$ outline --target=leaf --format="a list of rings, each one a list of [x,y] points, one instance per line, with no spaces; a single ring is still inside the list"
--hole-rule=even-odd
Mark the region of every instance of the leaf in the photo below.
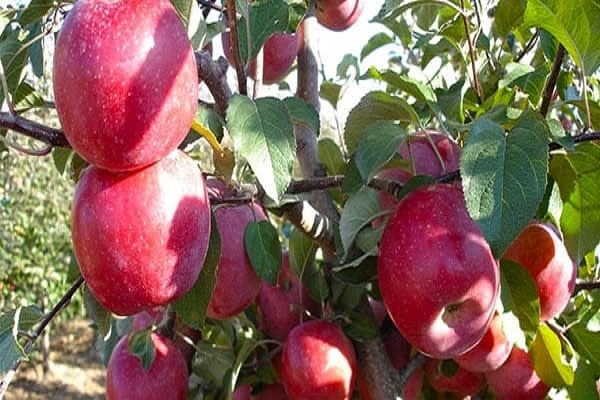
[[[596,383],[597,368],[596,370],[591,363],[584,359],[579,359],[575,375],[573,385],[566,388],[571,399],[592,399],[597,398],[598,394]]]
[[[323,81],[320,86],[319,93],[320,97],[325,100],[329,102],[333,107],[333,108],[337,108],[337,104],[339,100],[342,88],[341,85],[331,82],[327,81]]]
[[[47,14],[49,10],[55,6],[55,1],[51,0],[31,0],[30,2],[20,15],[18,19],[21,25],[26,25],[34,22],[40,19]]]
[[[147,372],[151,367],[156,355],[154,343],[151,337],[152,332],[152,328],[151,327],[139,331],[131,333],[128,339],[128,347],[130,352],[139,359],[142,364],[143,370]]]
[[[83,291],[83,297],[85,309],[88,317],[94,321],[100,337],[104,339],[110,336],[111,332],[113,318],[112,313],[102,306],[90,291],[86,284]]]
[[[311,129],[317,136],[319,134],[320,126],[320,121],[318,112],[310,104],[299,98],[294,96],[285,98],[283,101],[288,110],[290,116],[294,124],[299,124]]]
[[[525,11],[527,0],[500,0],[495,10],[494,19],[494,26],[499,36],[504,37],[516,27],[522,23],[523,19],[523,15]]]
[[[600,30],[600,8],[596,0],[570,0],[566,2],[562,0],[528,0],[525,12],[523,28],[536,27],[541,28],[551,33],[565,48],[579,67],[583,68],[586,75],[592,74],[600,64],[600,43],[597,39],[597,34]]]
[[[381,210],[379,200],[376,191],[368,187],[364,187],[351,196],[345,204],[341,214],[339,227],[344,253],[347,253],[361,229],[371,223],[371,221],[381,215]]]
[[[545,191],[548,164],[547,131],[543,122],[531,113],[524,113],[511,132],[506,137],[501,126],[486,119],[480,119],[473,126],[462,153],[461,162],[462,185],[469,214],[479,225],[494,254],[499,257],[535,214],[536,210],[544,195]]]
[[[29,306],[27,307],[20,307],[1,315],[0,316],[0,373],[6,372],[18,361],[26,359],[27,355],[18,341],[17,334],[20,332],[26,332],[32,329],[34,325],[41,321],[43,317],[42,311],[36,306]]]
[[[575,153],[559,153],[553,155],[550,165],[550,172],[558,186],[563,204],[563,208],[560,220],[560,225],[568,251],[573,259],[577,263],[600,242],[600,167],[600,146],[592,143],[584,143],[577,146]]]
[[[600,371],[600,346],[597,345],[600,343],[600,332],[591,332],[585,329],[585,327],[581,324],[576,324],[567,331],[567,336],[577,353],[582,357],[590,362],[596,371]]]
[[[291,268],[296,274],[298,276],[302,278],[306,268],[313,264],[317,247],[315,243],[306,235],[299,230],[294,228],[291,233],[289,239],[289,260]]]
[[[399,145],[407,136],[406,131],[392,122],[388,121],[381,121],[368,126],[363,135],[358,142],[354,159],[359,172],[365,182],[371,180],[383,166],[395,156]]]
[[[367,127],[375,122],[384,121],[398,121],[419,124],[419,118],[412,106],[403,99],[383,92],[373,91],[364,96],[359,103],[350,112],[347,119],[344,134],[345,140],[349,153],[354,153],[360,137],[364,134]]]
[[[273,226],[269,221],[260,221],[258,222],[251,222],[247,224],[244,234],[244,238],[245,248],[254,269],[259,276],[273,286],[277,285],[277,278],[282,262],[282,251],[277,230]]]
[[[198,357],[194,357],[193,366],[193,372],[202,379],[212,383],[221,387],[228,372],[233,368],[235,361],[235,356],[231,348],[219,347],[207,341],[201,341],[196,344]]]
[[[518,264],[506,260],[502,260],[500,269],[501,273],[501,299],[505,312],[511,312],[518,318],[521,329],[525,331],[536,332],[540,321],[540,310],[539,299],[535,284],[529,272],[524,268]]]
[[[17,11],[16,9],[4,9],[0,10],[0,34],[2,34],[7,26],[9,25],[12,20],[14,15]]]
[[[6,79],[8,85],[9,93],[14,93],[20,82],[23,69],[27,62],[27,51],[24,51],[23,45],[18,38],[18,32],[14,31],[9,34],[0,41],[0,61],[3,65]],[[4,102],[4,91],[0,91],[0,103]]]
[[[221,239],[214,216],[211,212],[211,228],[209,241],[208,252],[198,278],[194,285],[184,296],[172,303],[175,310],[185,324],[193,328],[200,330],[205,320],[210,301],[217,279],[218,267],[221,251]]]
[[[248,161],[267,196],[277,203],[284,193],[292,177],[292,170],[296,149],[296,144],[292,122],[286,107],[282,101],[275,98],[261,98],[254,101],[245,96],[235,95],[230,100],[227,112],[227,124],[229,132],[234,140],[237,152]]]
[[[590,111],[591,117],[590,123],[592,124],[592,128],[596,129],[600,129],[600,104],[598,104],[591,99],[588,103]],[[572,100],[565,102],[568,104],[574,105],[584,113],[586,109],[586,103],[582,100]]]
[[[546,63],[542,64],[536,69],[527,64],[511,63],[506,66],[506,75],[499,81],[498,86],[500,88],[508,87],[513,88],[517,88],[528,94],[531,103],[535,105],[539,102],[547,76],[550,71],[550,66]]]
[[[325,167],[328,174],[331,175],[343,174],[346,168],[346,163],[339,145],[333,140],[329,138],[323,138],[318,141],[318,150],[319,160]]]
[[[360,55],[360,59],[362,60],[370,54],[376,50],[388,44],[394,44],[394,39],[384,32],[380,32],[371,37],[362,49]]]
[[[42,107],[45,105],[44,101],[40,94],[30,85],[27,82],[23,81],[18,87],[15,94],[13,98],[13,102],[15,109],[21,112],[26,111],[33,108]]]
[[[248,37],[246,34],[246,24],[247,18],[242,18],[239,22],[238,26],[240,53],[242,58],[245,62],[256,58],[261,48],[267,40],[273,33],[287,31],[289,18],[289,8],[285,0],[268,0],[260,2],[253,2],[250,6],[249,12],[250,20],[251,48],[249,53],[248,49]]]
[[[564,363],[562,359],[562,348],[560,340],[556,334],[544,323],[539,325],[538,330],[529,350],[529,352],[535,370],[538,375],[548,386],[558,388],[572,385],[574,380],[574,372],[571,366]]]

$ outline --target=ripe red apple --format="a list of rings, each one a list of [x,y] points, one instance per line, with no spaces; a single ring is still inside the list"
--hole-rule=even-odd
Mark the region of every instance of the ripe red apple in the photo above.
[[[232,400],[251,400],[251,393],[252,389],[251,385],[247,384],[242,384],[235,389],[232,395]]]
[[[497,369],[504,363],[509,356],[513,346],[512,342],[508,339],[503,330],[502,319],[500,314],[496,313],[492,319],[490,326],[479,343],[473,348],[467,352],[455,358],[455,361],[462,367],[470,371],[477,372],[485,372]]]
[[[101,168],[113,171],[135,170],[159,160],[175,149],[187,134],[197,107],[198,91],[198,75],[193,51],[185,29],[175,9],[168,0],[81,0],[76,2],[64,22],[55,47],[53,73],[54,90],[57,112],[66,137],[74,149],[85,159]]]
[[[309,310],[312,314],[318,313],[318,305],[309,296],[308,290],[304,284],[292,270],[289,263],[289,257],[286,251],[283,256],[283,262],[277,278],[277,286],[273,286],[263,280],[256,300],[257,305],[260,312],[259,317],[260,329],[272,338],[283,342],[292,328],[300,323],[305,310]],[[305,314],[303,318],[308,318]]]
[[[214,319],[226,319],[238,314],[254,301],[259,291],[261,280],[254,270],[245,250],[244,237],[245,228],[248,223],[256,221],[266,220],[266,216],[262,208],[254,203],[249,204],[231,205],[219,205],[214,208],[214,215],[221,238],[221,253],[218,265],[216,284],[213,291],[207,312],[207,316]],[[207,179],[207,185],[209,193],[212,198],[222,198],[230,195],[230,190],[222,181],[215,179]]]
[[[499,290],[499,268],[479,228],[468,214],[461,189],[454,185],[440,184],[417,189],[403,198],[384,230],[380,245],[380,253],[378,259],[378,279],[384,303],[393,322],[404,337],[422,352],[434,358],[453,358],[468,351],[480,341],[488,327],[493,314]]]
[[[445,360],[429,359],[425,365],[425,371],[427,379],[432,388],[438,392],[448,392],[457,393],[464,397],[473,396],[482,391],[485,383],[484,374],[472,372],[461,367],[452,360]]]
[[[133,331],[140,331],[149,327],[153,325],[158,325],[165,317],[166,313],[166,309],[163,307],[157,307],[150,309],[141,311],[133,316]]]
[[[322,320],[312,320],[298,325],[289,333],[282,350],[282,363],[281,378],[287,393],[291,399],[321,399],[338,400],[349,399],[354,389],[357,364],[356,357],[352,343],[338,326],[330,322]]]
[[[280,32],[275,32],[265,43],[263,49],[263,73],[262,80],[264,84],[272,84],[277,82],[285,76],[294,62],[298,53],[299,41],[298,35]],[[229,32],[224,32],[221,37],[224,54],[232,66],[233,64],[232,45]],[[254,79],[256,76],[256,61],[250,61],[248,65],[248,75]]]
[[[152,332],[151,339],[155,348],[155,357],[148,371],[144,370],[140,358],[130,352],[128,345],[129,335],[122,337],[114,349],[107,368],[106,391],[107,400],[132,399],[162,400],[169,399],[185,399],[188,385],[188,372],[185,360],[181,354],[169,339],[160,336]]]
[[[366,0],[316,0],[316,16],[319,23],[323,26],[334,31],[342,31],[347,29],[353,25],[358,19],[362,13],[365,6]]]
[[[210,212],[208,198],[203,177],[195,162],[181,151],[177,150],[158,162],[138,171],[116,174],[91,166],[84,170],[77,185],[72,206],[72,238],[75,255],[88,287],[101,304],[114,313],[121,315],[132,315],[146,309],[166,304],[180,297],[192,287],[198,276],[207,253],[210,228]]]
[[[510,355],[506,362],[498,369],[490,371],[485,374],[488,384],[498,400],[541,400],[546,398],[549,388],[539,377],[536,373],[532,364],[529,354],[520,348],[514,346]]]
[[[559,315],[565,308],[574,290],[576,275],[576,267],[571,259],[563,242],[551,226],[541,223],[533,222],[526,226],[504,253],[503,258],[518,263],[529,271],[535,283],[540,302],[540,320],[545,321]]]

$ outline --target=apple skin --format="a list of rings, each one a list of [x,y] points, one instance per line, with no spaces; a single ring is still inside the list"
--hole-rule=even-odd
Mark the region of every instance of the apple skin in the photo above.
[[[155,357],[149,370],[145,372],[139,358],[130,352],[128,345],[129,335],[122,337],[114,349],[107,368],[106,389],[106,396],[107,400],[131,399],[164,400],[170,399],[177,400],[182,400],[186,398],[188,383],[188,372],[186,362],[181,354],[169,339],[160,336],[152,332],[151,339],[155,347]]]
[[[251,393],[252,389],[251,385],[247,384],[242,384],[235,389],[232,395],[232,400],[251,400]]]
[[[527,225],[524,229],[505,251],[503,258],[518,263],[529,271],[535,283],[540,302],[540,320],[546,321],[560,314],[565,308],[574,291],[576,275],[576,267],[570,257],[564,244],[551,225],[534,222]]]
[[[473,348],[467,352],[455,358],[455,361],[464,369],[474,372],[485,372],[497,369],[507,360],[511,352],[513,345],[504,333],[502,323],[502,316],[497,312],[492,319],[490,326],[479,343]]]
[[[400,333],[396,330],[392,330],[383,340],[383,342],[393,367],[401,371],[409,363],[412,347]],[[421,391],[425,375],[425,370],[421,367],[417,368],[409,377],[404,388],[402,399],[406,400],[416,400]]]
[[[445,360],[429,359],[425,365],[425,373],[428,381],[432,388],[438,392],[448,392],[457,393],[464,397],[473,396],[482,391],[485,384],[485,379],[483,374],[469,371],[457,365],[457,371],[451,376],[446,376],[441,367],[441,363],[446,362],[455,362],[451,360]]]
[[[263,47],[263,71],[262,82],[265,84],[272,84],[277,82],[285,76],[296,59],[299,47],[299,35],[281,32],[276,32],[268,38]],[[232,50],[232,45],[229,32],[224,32],[221,36],[224,53],[230,64],[234,65]],[[255,80],[256,74],[256,62],[252,60],[248,65],[248,75]]]
[[[309,310],[312,316],[318,314],[318,304],[311,299],[309,295],[308,290],[304,284],[292,270],[289,261],[289,256],[286,251],[283,256],[283,262],[277,278],[277,286],[273,286],[263,280],[256,301],[260,312],[259,317],[259,321],[260,329],[273,339],[283,342],[292,328],[300,323],[305,310]]]
[[[510,355],[506,362],[498,369],[490,371],[485,374],[488,384],[498,400],[544,400],[549,391],[549,387],[539,378],[535,371],[528,353],[522,349],[514,346]]]
[[[343,31],[354,25],[362,13],[365,7],[366,0],[316,0],[316,17],[318,22],[323,26],[333,31]]]
[[[322,320],[312,320],[298,325],[290,332],[283,345],[281,365],[281,379],[290,399],[299,400],[325,399],[334,400],[342,400],[350,398],[354,389],[357,367],[356,355],[352,343],[338,326],[330,322]]]
[[[72,208],[72,239],[74,251],[82,274],[91,292],[103,306],[118,315],[133,315],[143,310],[166,304],[185,294],[194,284],[199,274],[207,254],[210,231],[210,210],[207,192],[203,177],[195,162],[181,151],[176,150],[160,161],[139,171],[114,174],[91,165],[84,170],[76,187]]]
[[[64,22],[55,47],[53,72],[54,94],[58,116],[66,137],[74,150],[90,163],[111,171],[128,171],[141,168],[159,160],[175,149],[187,134],[197,108],[198,92],[198,75],[193,51],[185,29],[176,11],[168,0],[81,0],[76,2]]]
[[[384,303],[392,320],[399,331],[411,344],[427,355],[438,359],[453,358],[471,349],[481,340],[492,318],[499,291],[499,269],[488,244],[474,221],[469,217],[461,189],[455,185],[439,184],[417,189],[403,198],[384,230],[380,245],[380,253],[378,259],[378,279]]]
[[[216,282],[207,311],[207,317],[215,319],[226,319],[236,315],[242,311],[254,301],[260,288],[261,280],[254,270],[249,259],[245,249],[244,236],[246,225],[251,222],[266,220],[266,216],[262,208],[257,203],[237,205],[220,205],[214,208],[214,216],[221,238],[221,253],[218,265]],[[225,183],[217,179],[207,179],[208,194],[213,198],[220,198],[229,196],[230,190]]]

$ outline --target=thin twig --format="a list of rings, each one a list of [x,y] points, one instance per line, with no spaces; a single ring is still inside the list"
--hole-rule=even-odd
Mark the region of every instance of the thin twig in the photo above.
[[[23,134],[27,136],[45,143],[54,147],[70,147],[70,146],[64,134],[61,130],[55,129],[36,122],[22,117],[18,115],[14,115],[6,112],[0,112],[0,127],[12,130]]]
[[[227,17],[228,21],[231,46],[231,51],[238,82],[238,90],[240,94],[247,95],[247,77],[245,69],[245,64],[242,62],[239,45],[239,40],[237,27],[237,23],[236,0],[227,0]]]
[[[462,16],[465,32],[467,39],[471,64],[472,72],[472,82],[479,104],[483,104],[483,96],[481,87],[479,81],[476,66],[475,52],[474,45],[473,41],[470,35],[469,26],[469,22],[466,13],[465,5],[465,1],[461,0],[461,7],[463,11]]]
[[[600,132],[595,131],[593,132],[587,132],[573,137],[573,140],[575,144],[593,141],[600,141]],[[549,149],[550,151],[554,151],[559,150],[562,146],[555,142],[553,142],[549,144]]]
[[[546,117],[554,92],[556,86],[557,80],[565,54],[565,48],[560,44],[559,44],[556,56],[553,63],[552,69],[547,81],[543,92],[542,103],[540,107],[540,112],[543,117]]]
[[[2,90],[4,94],[4,98],[7,104],[9,111],[11,115],[16,115],[16,112],[10,96],[8,85],[4,69],[2,62],[0,62],[0,79]],[[0,102],[0,106],[2,105]]]
[[[195,53],[199,77],[205,82],[209,90],[215,101],[215,111],[224,119],[229,99],[232,95],[232,91],[227,82],[225,74],[228,63],[226,59],[222,57],[215,62],[207,51],[200,51]]]
[[[591,291],[600,289],[600,281],[595,281],[593,282],[581,282],[576,284],[575,287],[574,292],[577,293],[580,291],[584,290]]]
[[[527,42],[521,51],[521,52],[516,55],[514,60],[515,62],[519,62],[527,53],[533,49],[536,43],[540,36],[540,32],[541,31],[537,30],[536,31],[532,36]]]
[[[223,7],[210,1],[204,0],[197,0],[198,4],[203,7],[213,9],[218,11],[221,12],[223,11]]]

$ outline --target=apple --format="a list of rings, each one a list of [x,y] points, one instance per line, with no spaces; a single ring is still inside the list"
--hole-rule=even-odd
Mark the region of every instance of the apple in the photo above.
[[[283,262],[277,278],[277,286],[273,286],[262,280],[261,285],[256,301],[259,311],[259,321],[260,329],[273,339],[283,342],[292,328],[300,323],[305,310],[309,310],[312,315],[318,313],[318,305],[309,296],[308,290],[304,284],[290,267],[289,257],[286,251],[283,256]]]
[[[278,383],[272,383],[274,384],[269,384],[265,386],[255,395],[251,397],[254,400],[287,400],[288,398],[286,391],[282,384]]]
[[[193,51],[185,29],[175,9],[168,0],[133,1],[129,0],[79,0],[67,15],[58,37],[54,53],[53,76],[54,94],[58,116],[66,137],[74,150],[90,163],[111,171],[130,171],[146,166],[159,160],[175,149],[187,134],[197,108],[198,94],[198,74]]]
[[[224,204],[214,207],[214,216],[221,238],[221,253],[218,265],[216,283],[208,306],[207,317],[215,319],[226,319],[238,314],[250,305],[255,299],[260,288],[261,280],[254,270],[249,259],[245,249],[244,238],[245,229],[248,223],[256,221],[266,220],[266,216],[262,208],[256,203],[229,205]],[[208,194],[213,198],[218,199],[232,195],[231,189],[222,181],[215,179],[207,179]]]
[[[492,391],[496,396],[498,400],[540,400],[545,399],[549,391],[549,387],[542,381],[536,373],[528,353],[522,349],[514,346],[510,355],[506,362],[498,369],[490,371],[485,374],[488,384]]]
[[[242,384],[235,389],[232,395],[232,400],[251,400],[251,393],[252,389],[251,385],[247,384]]]
[[[296,34],[292,34],[281,32],[276,32],[268,38],[263,47],[263,73],[262,80],[264,84],[272,84],[277,82],[285,76],[294,62],[298,53],[299,43],[299,36]],[[221,36],[224,53],[230,64],[234,66],[234,61],[232,53],[232,45],[229,32],[224,32]],[[256,76],[256,61],[250,61],[248,65],[248,75],[254,79]]]
[[[115,174],[91,165],[84,170],[76,187],[72,208],[72,240],[75,255],[88,288],[101,304],[114,313],[121,315],[133,315],[143,310],[166,304],[185,294],[194,284],[199,274],[207,254],[210,228],[210,213],[208,197],[203,177],[195,162],[181,151],[177,150],[158,162],[138,171]]]
[[[342,31],[347,29],[355,23],[363,12],[365,6],[366,0],[316,0],[316,17],[318,22],[323,26],[334,31]]]
[[[391,362],[394,368],[401,370],[405,368],[409,362],[411,358],[410,358],[412,347],[400,333],[394,329],[387,336],[383,338],[383,342]],[[402,398],[405,400],[416,400],[421,391],[425,373],[424,369],[421,367],[413,371],[405,384]]]
[[[503,364],[510,355],[513,345],[503,331],[502,319],[501,314],[496,313],[492,319],[490,326],[479,343],[473,348],[467,352],[455,358],[455,361],[464,369],[475,372],[485,372],[497,369]]]
[[[428,381],[432,388],[438,392],[448,392],[457,393],[464,397],[473,396],[482,391],[485,384],[485,379],[483,374],[469,371],[461,367],[453,360],[447,360],[429,359],[425,365],[425,373]]]
[[[281,378],[286,391],[291,399],[323,399],[336,400],[349,399],[353,393],[356,376],[357,364],[355,352],[352,343],[338,326],[331,322],[322,320],[311,320],[298,325],[290,332],[283,345],[281,365]]]
[[[517,263],[524,267],[531,275],[534,280],[540,302],[540,320],[546,321],[560,314],[565,308],[574,291],[576,275],[576,267],[570,257],[564,244],[552,226],[536,222],[529,223],[503,254],[503,258]]]
[[[438,359],[453,358],[470,350],[481,340],[491,321],[499,291],[499,267],[479,228],[467,212],[462,190],[455,185],[438,184],[417,189],[403,198],[385,227],[380,244],[380,253],[378,259],[378,279],[383,301],[394,324],[407,341],[427,355]]]
[[[163,307],[155,307],[155,308],[144,310],[134,315],[133,316],[133,331],[140,331],[150,327],[154,325],[157,325],[165,319],[166,313],[166,309]]]
[[[107,400],[130,399],[164,400],[169,399],[185,399],[188,385],[188,372],[186,362],[181,354],[169,339],[160,336],[152,332],[151,339],[155,349],[155,357],[149,369],[145,371],[139,357],[129,351],[129,335],[122,337],[114,349],[107,368],[106,387],[106,396]]]

